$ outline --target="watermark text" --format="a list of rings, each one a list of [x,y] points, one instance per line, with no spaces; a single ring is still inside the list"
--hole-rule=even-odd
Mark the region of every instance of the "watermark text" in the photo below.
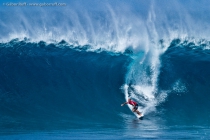
[[[58,6],[67,6],[67,4],[65,3],[60,3],[56,2],[50,3],[42,2],[44,3],[34,3],[20,2],[16,3],[12,2],[8,2],[4,3],[1,5],[11,7],[20,6],[24,6],[22,7],[27,6],[32,6],[47,7],[52,7],[55,6],[53,7]]]

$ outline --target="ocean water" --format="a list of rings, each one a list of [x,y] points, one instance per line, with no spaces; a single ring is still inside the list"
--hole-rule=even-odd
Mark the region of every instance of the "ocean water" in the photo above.
[[[130,1],[84,1],[62,1],[66,6],[45,6],[40,2],[38,6],[31,6],[29,1],[25,7],[5,2],[1,6],[0,31],[0,139],[31,140],[42,139],[131,139],[210,139],[210,54],[209,22],[210,18],[208,14],[210,2],[204,1],[160,1],[141,1],[136,0]],[[139,104],[139,111],[144,114],[143,120],[139,120],[131,110],[132,106],[119,106],[128,99],[128,95]]]

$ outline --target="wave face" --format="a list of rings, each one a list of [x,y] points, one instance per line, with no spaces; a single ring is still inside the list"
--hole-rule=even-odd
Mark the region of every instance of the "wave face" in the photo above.
[[[74,128],[78,125],[88,121],[86,124],[96,122],[112,122],[119,118],[119,112],[124,111],[119,106],[123,101],[124,96],[120,89],[121,86],[124,82],[124,76],[126,72],[126,65],[130,62],[130,58],[122,54],[113,54],[106,52],[89,52],[79,49],[75,49],[65,45],[65,42],[58,44],[52,44],[46,45],[45,42],[34,43],[15,40],[5,43],[1,43],[0,50],[0,65],[1,69],[0,76],[0,96],[1,104],[0,108],[1,112],[1,129],[8,129],[11,123],[15,127],[20,127],[33,129],[39,129],[43,127],[54,127],[49,123],[53,123],[57,129],[59,128],[58,123],[62,127],[68,126],[68,125]],[[72,122],[76,123],[77,125],[72,125]],[[35,126],[38,122],[39,126]],[[107,116],[112,116],[111,118]]]
[[[200,123],[207,125],[209,125],[209,118],[210,106],[209,101],[210,97],[209,93],[210,91],[209,87],[210,81],[210,70],[209,72],[210,64],[210,57],[209,42],[204,40],[197,41],[186,40],[182,41],[179,39],[174,39],[171,43],[168,49],[161,57],[161,65],[162,63],[161,71],[159,77],[159,89],[168,91],[168,96],[166,101],[160,106],[165,109],[165,116],[169,115],[168,119],[169,118],[175,123],[184,122],[185,124]]]
[[[75,129],[107,128],[126,129],[126,133],[134,135],[133,131],[139,123],[135,120],[131,122],[135,116],[129,108],[119,106],[130,96],[140,104],[139,110],[145,115],[145,121],[140,122],[141,130],[153,130],[163,131],[158,128],[170,128],[171,125],[190,126],[196,125],[209,127],[210,123],[209,84],[209,52],[210,44],[209,27],[210,20],[208,3],[207,1],[193,1],[189,2],[179,0],[163,1],[159,2],[151,0],[146,1],[140,0],[122,1],[87,1],[70,1],[66,7],[21,7],[5,7],[1,4],[0,15],[0,101],[0,126],[1,132],[29,130],[60,130]],[[167,130],[165,132],[170,135]]]
[[[208,48],[209,44],[206,40],[194,43],[190,40],[183,41],[179,39],[173,40],[165,53],[162,54],[159,61],[155,61],[158,66],[152,64],[145,56],[143,52],[137,54],[133,54],[129,51],[122,53],[114,53],[103,51],[87,51],[88,46],[77,47],[69,45],[64,41],[56,44],[49,44],[43,42],[36,43],[15,39],[7,43],[1,43],[0,52],[1,50],[0,61],[1,70],[0,76],[1,124],[1,129],[6,130],[11,128],[16,129],[57,129],[89,127],[90,123],[93,127],[99,124],[109,127],[122,127],[125,114],[131,114],[130,111],[119,106],[125,99],[129,96],[139,102],[141,111],[149,118],[159,117],[170,124],[199,124],[208,125],[209,123],[209,85],[209,50]]]

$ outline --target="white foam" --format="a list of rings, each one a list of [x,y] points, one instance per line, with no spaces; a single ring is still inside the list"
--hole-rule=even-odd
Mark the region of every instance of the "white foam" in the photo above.
[[[129,70],[126,76],[126,82],[124,90],[126,100],[128,95],[136,100],[141,104],[140,109],[145,114],[155,111],[157,105],[162,102],[167,98],[167,93],[170,91],[159,91],[157,83],[158,82],[159,70],[161,66],[160,60],[160,56],[166,51],[172,40],[178,38],[181,40],[186,40],[186,38],[193,37],[193,42],[197,39],[199,40],[203,37],[209,37],[208,33],[206,32],[204,28],[200,28],[201,22],[195,21],[191,15],[185,10],[180,11],[181,6],[177,1],[172,1],[174,8],[174,13],[178,13],[175,15],[170,15],[170,10],[168,14],[165,9],[162,10],[155,1],[152,1],[150,8],[147,16],[143,22],[144,26],[147,30],[144,34],[148,40],[147,40],[143,49],[144,53],[134,58],[134,62],[129,66]],[[182,83],[180,87],[180,80],[173,85],[172,89],[177,90],[185,90],[185,88]],[[129,94],[128,92],[128,84],[131,84],[132,90]],[[168,20],[170,16],[175,18]],[[158,42],[163,38],[163,42]],[[199,28],[204,32],[198,31]],[[207,23],[204,24],[207,25]]]
[[[187,90],[186,85],[185,87],[184,81],[183,83],[180,79],[178,80],[173,84],[172,89],[177,92],[180,93],[186,92]]]

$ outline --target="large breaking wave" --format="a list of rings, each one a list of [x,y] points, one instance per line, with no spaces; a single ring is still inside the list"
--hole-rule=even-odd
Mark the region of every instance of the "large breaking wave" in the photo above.
[[[139,102],[141,111],[149,118],[153,116],[160,116],[164,121],[177,123],[177,119],[181,123],[208,123],[209,103],[208,89],[209,82],[208,78],[209,56],[208,16],[204,17],[198,16],[202,13],[194,13],[188,9],[181,10],[177,7],[183,6],[176,2],[173,2],[173,10],[161,7],[160,3],[152,1],[144,3],[145,9],[139,11],[138,6],[132,4],[132,3],[116,5],[111,5],[112,2],[101,5],[99,12],[92,11],[86,7],[76,5],[75,8],[68,9],[68,7],[58,11],[34,9],[34,11],[24,13],[24,9],[15,8],[8,13],[5,9],[1,10],[0,26],[1,30],[0,59],[0,92],[1,126],[2,130],[20,128],[24,129],[69,128],[79,128],[84,125],[94,124],[98,126],[103,125],[119,127],[124,124],[124,120],[127,116],[133,114],[127,109],[120,107],[121,103],[130,96],[134,99]],[[198,117],[202,115],[202,122]],[[205,111],[197,113],[202,109]],[[19,13],[18,16],[14,13]]]
[[[81,125],[96,124],[100,123],[105,124],[123,124],[122,121],[126,114],[131,114],[127,109],[123,109],[120,105],[124,101],[124,97],[130,96],[134,99],[139,102],[141,111],[149,118],[155,115],[159,116],[171,123],[185,122],[194,123],[201,122],[208,123],[209,103],[209,70],[209,55],[208,42],[200,43],[196,44],[192,42],[184,41],[177,39],[173,40],[167,51],[161,55],[159,62],[161,65],[154,67],[144,57],[144,52],[135,55],[130,52],[120,53],[113,53],[104,51],[94,52],[81,49],[69,45],[64,41],[57,44],[47,44],[43,42],[36,43],[23,41],[17,39],[6,43],[1,43],[0,51],[1,49],[0,62],[1,70],[0,74],[1,110],[1,128],[8,129],[8,126],[34,129],[47,128],[78,127]],[[201,115],[203,119],[199,122]],[[37,122],[40,125],[36,126]],[[84,123],[81,122],[88,121]]]

